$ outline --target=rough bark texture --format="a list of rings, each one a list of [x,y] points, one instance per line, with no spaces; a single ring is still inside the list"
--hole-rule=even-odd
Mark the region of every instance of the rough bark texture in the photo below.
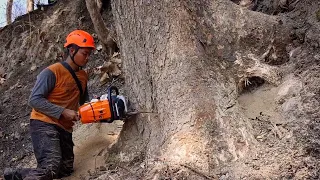
[[[226,172],[236,177],[246,172],[233,172],[236,166],[233,162],[250,156],[253,151],[256,140],[250,132],[252,128],[243,114],[236,106],[238,96],[242,90],[246,79],[255,76],[260,77],[271,84],[278,85],[282,75],[275,65],[282,64],[288,60],[285,44],[290,40],[286,21],[274,17],[240,8],[230,1],[223,0],[207,1],[115,1],[113,3],[113,11],[118,39],[126,73],[126,92],[136,110],[150,113],[144,113],[130,121],[126,122],[118,143],[114,148],[115,152],[120,152],[120,161],[129,162],[145,162],[144,167],[155,170],[168,164],[172,166],[187,167],[207,178],[213,178]]]
[[[13,0],[7,0],[6,11],[6,18],[7,24],[10,24],[12,21],[12,12]]]

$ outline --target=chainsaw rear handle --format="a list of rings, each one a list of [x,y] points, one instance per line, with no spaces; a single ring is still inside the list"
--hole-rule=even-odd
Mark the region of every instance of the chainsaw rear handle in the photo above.
[[[112,123],[114,121],[115,117],[114,112],[115,114],[113,107],[114,103],[115,103],[112,97],[112,95],[113,89],[116,93],[116,95],[119,95],[119,91],[117,87],[113,86],[112,86],[108,88],[108,96],[109,106],[111,114],[111,120],[107,121],[101,121],[103,122]]]

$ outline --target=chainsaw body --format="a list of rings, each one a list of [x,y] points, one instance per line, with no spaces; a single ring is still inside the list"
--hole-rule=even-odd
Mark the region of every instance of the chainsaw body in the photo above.
[[[120,95],[119,94],[119,89],[113,86],[108,89],[108,95],[107,99],[101,100],[94,102],[87,103],[79,107],[79,113],[80,119],[83,124],[90,123],[100,122],[105,123],[111,123],[115,120],[120,120],[124,119],[127,112],[127,107],[126,102],[124,96]]]

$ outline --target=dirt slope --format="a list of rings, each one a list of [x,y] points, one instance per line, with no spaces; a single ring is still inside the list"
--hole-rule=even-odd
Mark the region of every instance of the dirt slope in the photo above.
[[[29,116],[31,109],[27,104],[28,98],[37,76],[42,69],[51,64],[62,60],[64,37],[71,31],[75,29],[83,29],[94,34],[90,17],[85,6],[84,1],[80,0],[71,1],[59,1],[53,6],[45,8],[43,11],[37,10],[28,15],[17,18],[15,22],[7,26],[0,30],[1,37],[0,56],[0,65],[4,70],[6,74],[6,80],[4,84],[0,85],[0,92],[1,96],[0,103],[0,150],[1,154],[0,159],[0,175],[2,174],[5,167],[31,167],[35,165],[35,161],[33,156],[30,135],[28,131],[29,127]],[[92,75],[90,82],[90,96],[94,95],[101,95],[105,93],[108,85],[100,86],[100,75]],[[102,65],[105,60],[103,53],[96,51],[87,66],[88,68]],[[111,136],[106,143],[111,143],[114,139],[114,135]],[[96,129],[91,129],[97,136],[99,131]],[[100,128],[107,137],[106,131]],[[99,151],[102,149],[94,149],[94,151]],[[76,146],[75,152],[79,152],[78,151]]]

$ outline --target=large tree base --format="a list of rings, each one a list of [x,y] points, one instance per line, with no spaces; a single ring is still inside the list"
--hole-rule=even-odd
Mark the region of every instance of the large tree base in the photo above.
[[[291,166],[297,166],[308,160],[297,155],[313,158],[305,153],[307,145],[303,145],[296,138],[300,135],[295,131],[300,125],[301,118],[294,116],[288,116],[289,109],[297,106],[300,113],[303,105],[301,101],[294,98],[303,90],[301,84],[302,80],[293,76],[293,55],[297,49],[292,33],[293,22],[288,18],[272,16],[248,10],[225,0],[207,1],[196,1],[171,2],[154,1],[140,4],[136,2],[126,3],[115,1],[112,6],[120,44],[121,54],[126,72],[126,93],[133,103],[133,109],[153,113],[139,115],[130,121],[126,122],[118,141],[111,149],[107,162],[116,164],[125,164],[138,177],[142,176],[151,179],[159,179],[171,176],[190,178],[209,179],[223,178],[227,179],[256,178],[287,178],[291,175],[285,169]],[[303,170],[295,168],[298,178],[315,177],[313,170]],[[252,106],[256,100],[263,104],[262,108]],[[296,160],[297,164],[291,161],[291,158]]]

